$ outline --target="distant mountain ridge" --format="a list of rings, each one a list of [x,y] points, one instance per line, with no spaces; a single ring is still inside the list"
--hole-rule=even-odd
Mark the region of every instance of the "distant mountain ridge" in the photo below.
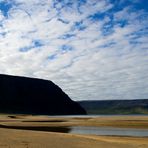
[[[78,101],[79,104],[86,110],[88,114],[148,114],[148,99],[138,99],[136,100],[100,100],[96,101],[96,100],[91,101],[91,100],[82,101]]]
[[[61,88],[60,88],[51,81],[47,80],[17,76],[4,75],[0,74],[0,113],[9,113],[30,114],[36,114],[57,115],[69,115],[86,114],[85,110],[76,102],[72,101],[67,94],[64,93]]]

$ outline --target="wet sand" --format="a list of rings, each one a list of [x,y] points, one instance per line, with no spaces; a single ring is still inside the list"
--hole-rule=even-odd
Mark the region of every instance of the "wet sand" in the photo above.
[[[67,132],[69,126],[83,126],[114,127],[147,128],[148,128],[148,116],[125,116],[97,117],[93,118],[89,117],[84,118],[78,117],[54,117],[50,118],[46,116],[33,116],[27,115],[29,116],[19,115],[0,115],[0,148],[63,148],[61,147],[68,148],[140,148],[148,148],[148,137],[134,137],[106,136],[84,135],[73,134],[65,133],[60,133],[57,131],[63,132]]]

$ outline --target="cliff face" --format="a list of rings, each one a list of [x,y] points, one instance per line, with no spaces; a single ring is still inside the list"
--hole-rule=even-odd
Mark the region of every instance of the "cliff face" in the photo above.
[[[77,103],[73,101],[56,85],[52,82],[47,80],[43,80],[39,79],[22,77],[5,75],[0,75],[0,112],[5,113],[17,113],[32,114],[36,114],[57,115],[69,115],[86,114],[85,110]]]

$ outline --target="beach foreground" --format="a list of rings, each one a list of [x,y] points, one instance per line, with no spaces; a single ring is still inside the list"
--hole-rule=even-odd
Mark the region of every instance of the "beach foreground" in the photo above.
[[[89,117],[85,118],[79,117],[54,117],[50,118],[46,116],[37,116],[9,115],[0,115],[0,148],[57,148],[63,148],[61,147],[68,148],[148,148],[148,137],[135,137],[105,136],[87,135],[83,135],[64,133],[60,133],[56,131],[59,126],[62,130],[66,127],[71,126],[99,126],[97,127],[104,126],[130,127],[139,128],[148,128],[148,116],[127,116],[123,117],[119,116],[109,117],[97,117],[93,118]],[[50,128],[53,126],[54,132],[50,132]]]

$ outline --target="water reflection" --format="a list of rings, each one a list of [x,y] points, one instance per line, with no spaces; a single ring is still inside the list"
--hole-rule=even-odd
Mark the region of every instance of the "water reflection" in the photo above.
[[[106,127],[90,127],[76,126],[78,127],[74,126],[76,127],[71,127],[69,133],[82,134],[86,134],[101,135],[107,135],[122,136],[132,136],[143,137],[147,137],[148,135],[148,130],[146,129],[140,129],[126,128],[122,128]]]
[[[131,136],[144,137],[148,137],[148,129],[140,129],[126,128],[122,128],[106,127],[92,127],[76,126],[71,126],[73,127],[65,126],[53,126],[55,127],[47,126],[16,126],[4,125],[0,124],[0,128],[14,129],[27,130],[38,131],[55,132],[64,133],[81,134],[85,134],[100,135],[104,135],[121,136]]]

